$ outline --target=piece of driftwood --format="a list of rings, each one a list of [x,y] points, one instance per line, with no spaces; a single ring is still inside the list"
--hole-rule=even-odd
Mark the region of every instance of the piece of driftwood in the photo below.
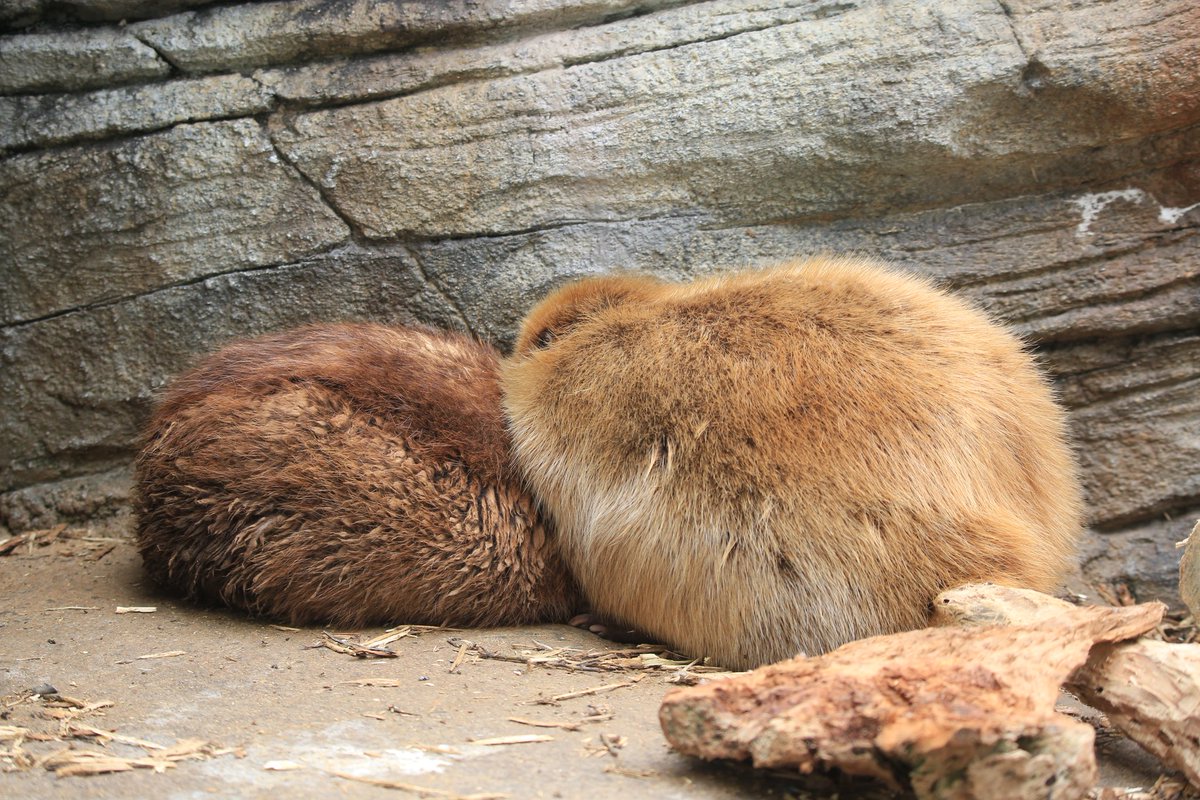
[[[1200,521],[1198,521],[1187,538],[1176,546],[1184,548],[1180,566],[1180,594],[1181,598],[1192,614],[1194,619],[1200,622]]]
[[[1154,628],[1162,615],[1159,607],[1138,606],[1127,608],[1073,608],[1031,626],[926,629],[853,642],[821,657],[792,659],[742,675],[669,692],[659,712],[666,739],[680,752],[704,758],[750,760],[756,767],[812,771],[835,769],[847,774],[875,778],[895,789],[911,788],[918,798],[1012,800],[1081,798],[1096,778],[1092,728],[1053,710],[1061,682],[1086,661],[1095,643],[1122,641]]]
[[[1182,772],[1193,785],[1200,789],[1200,644],[1173,644],[1150,640],[1137,640],[1095,646],[1087,660],[1067,680],[1064,687],[1084,702],[1104,712],[1117,728],[1169,766]],[[1080,610],[1070,604],[1038,592],[987,585],[971,585],[950,590],[940,595],[935,603],[934,624],[979,625],[1029,625],[1055,620]],[[1165,608],[1157,603],[1144,606]]]

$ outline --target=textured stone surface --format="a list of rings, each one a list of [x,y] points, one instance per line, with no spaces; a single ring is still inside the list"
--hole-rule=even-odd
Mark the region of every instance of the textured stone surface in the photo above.
[[[38,22],[113,21],[144,19],[174,13],[179,11],[213,4],[218,0],[5,0],[0,5],[0,29],[11,28],[23,28]]]
[[[0,495],[0,532],[45,529],[61,522],[89,527],[94,530],[105,527],[112,529],[112,533],[125,534],[131,516],[130,499],[132,476],[128,467],[118,467],[111,471],[37,485],[36,487],[13,491]]]
[[[346,237],[346,227],[320,200],[316,192],[279,159],[257,123],[250,120],[176,127],[172,131],[131,140],[113,147],[60,150],[14,157],[0,164],[0,183],[6,200],[0,208],[0,255],[7,267],[1,278],[0,321],[13,322],[34,319],[94,303],[128,296],[212,274],[283,263],[333,245]]]
[[[274,98],[259,83],[239,75],[224,75],[164,83],[97,91],[88,94],[48,95],[0,98],[0,149],[24,149],[161,129],[177,123],[253,115],[270,110]]]
[[[1144,199],[1137,203],[1112,203],[1090,217],[1085,234],[1078,230],[1085,220],[1081,207],[1094,193],[1060,192],[925,211],[812,222],[728,226],[693,217],[568,225],[510,236],[455,239],[418,244],[431,270],[462,306],[474,329],[506,342],[519,318],[548,288],[571,277],[617,269],[636,269],[682,278],[725,267],[771,262],[821,250],[854,250],[879,255],[904,268],[926,275],[974,300],[1021,332],[1041,342],[1068,342],[1193,327],[1200,323],[1200,276],[1195,255],[1200,249],[1200,207],[1169,223],[1162,220],[1163,207],[1138,188]],[[1163,177],[1151,172],[1128,177],[1135,183],[1154,187]],[[458,266],[475,261],[489,265],[487,270],[467,271]],[[1137,363],[1124,364],[1136,381]],[[1088,352],[1103,352],[1110,345],[1097,345]],[[1072,370],[1065,361],[1054,369]]]
[[[40,19],[46,0],[8,0],[7,2],[0,4],[0,29],[21,28],[34,23]]]
[[[255,76],[286,99],[310,103],[369,99],[394,96],[457,82],[570,67],[591,62],[705,42],[788,23],[829,15],[831,6],[793,0],[731,0],[722,4],[722,13],[716,14],[705,4],[668,7],[648,18],[636,17],[598,26],[553,31],[495,45],[485,45],[469,50],[437,50],[322,63],[259,72]]]
[[[568,27],[600,21],[609,16],[635,12],[639,7],[673,5],[668,1],[639,3],[634,0],[586,0],[568,3],[561,0],[450,0],[444,3],[413,0],[385,3],[362,0],[294,0],[290,2],[249,3],[184,14],[131,26],[131,30],[186,72],[201,72],[266,66],[306,58],[354,53],[363,54],[453,38],[483,38],[491,32],[542,27]]]
[[[1182,511],[1176,519],[1158,520],[1102,533],[1093,533],[1086,538],[1081,549],[1082,572],[1085,578],[1095,581],[1126,584],[1139,600],[1160,600],[1176,610],[1182,608],[1178,584],[1181,553],[1174,545],[1184,538],[1200,514],[1200,503],[1189,510]]]
[[[373,4],[358,0],[210,4],[197,1],[59,0],[4,4],[0,26],[38,23],[31,33],[6,33],[4,46],[76,54],[89,35],[133,36],[172,68],[168,75],[115,76],[86,92],[35,91],[0,101],[0,261],[0,333],[6,406],[0,417],[0,491],[38,492],[31,484],[122,466],[154,385],[226,338],[318,319],[422,320],[461,327],[506,344],[519,317],[544,291],[572,276],[628,267],[681,277],[824,250],[856,250],[931,276],[980,303],[1041,346],[1072,414],[1095,533],[1085,545],[1088,578],[1133,581],[1139,595],[1174,592],[1173,518],[1200,510],[1197,458],[1200,293],[1200,6],[1186,0],[1093,2],[812,2],[808,0],[608,0]],[[50,86],[66,72],[53,64],[25,85]]]
[[[70,91],[166,77],[171,67],[150,48],[131,35],[114,28],[99,28],[65,34],[40,34],[0,37],[0,93],[24,93],[44,91]]]
[[[1050,353],[1049,362],[1061,378],[1063,400],[1072,408],[1071,426],[1083,470],[1085,489],[1093,517],[1109,528],[1195,505],[1200,496],[1200,424],[1200,335],[1181,332],[1119,343],[1103,342]],[[1200,306],[1200,292],[1193,288],[1191,303]]]
[[[1131,34],[1090,18],[1091,47],[1078,47],[1075,34],[1060,43],[1050,31],[1043,46],[1059,58],[1034,91],[1026,80],[1031,61],[1014,38],[1010,19],[997,3],[979,1],[934,7],[921,4],[834,6],[817,18],[709,41],[556,70],[446,87],[378,103],[299,115],[277,138],[299,165],[368,236],[458,236],[512,232],[583,220],[600,221],[700,213],[725,223],[852,214],[987,199],[1078,182],[1080,174],[1123,173],[1167,161],[1175,147],[1149,137],[1163,128],[1200,122],[1200,74],[1190,45],[1174,12],[1200,22],[1200,10],[1179,4],[1159,10],[1151,29],[1163,39],[1162,79],[1173,83],[1171,107],[1141,83],[1092,75],[1093,64],[1127,47]],[[1007,121],[1002,135],[984,122],[999,116]]]

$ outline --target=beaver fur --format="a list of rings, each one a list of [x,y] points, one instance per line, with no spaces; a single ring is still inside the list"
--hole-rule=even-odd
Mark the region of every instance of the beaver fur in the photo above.
[[[821,258],[679,284],[623,275],[587,279],[551,294],[525,317],[513,355],[501,369],[516,458],[529,484],[556,524],[563,554],[598,616],[652,635],[693,656],[707,656],[727,667],[746,668],[803,653],[821,653],[853,639],[923,626],[936,593],[957,584],[983,580],[1050,591],[1069,568],[1081,526],[1080,493],[1063,414],[1023,343],[982,313],[922,281],[860,258]]]
[[[136,464],[137,539],[146,570],[156,581],[193,599],[217,602],[295,624],[322,622],[348,626],[387,623],[495,625],[566,619],[577,605],[574,585],[558,554],[551,533],[514,472],[500,405],[497,351],[465,336],[428,330],[349,324],[310,327],[231,344],[170,384],[150,420]]]

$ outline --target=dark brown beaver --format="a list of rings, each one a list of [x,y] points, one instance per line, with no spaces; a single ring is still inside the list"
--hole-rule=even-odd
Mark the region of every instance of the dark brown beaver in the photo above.
[[[136,466],[138,544],[149,575],[192,599],[214,601],[292,623],[326,622],[348,626],[395,622],[494,625],[566,619],[575,606],[575,590],[547,528],[509,463],[509,441],[501,414],[497,354],[492,347],[457,334],[373,325],[314,326],[233,344],[213,355],[170,385],[151,419]]]

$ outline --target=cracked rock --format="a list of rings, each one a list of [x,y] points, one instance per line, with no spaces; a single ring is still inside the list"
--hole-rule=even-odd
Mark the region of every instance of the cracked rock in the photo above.
[[[90,30],[51,34],[36,34],[0,37],[0,94],[58,91],[72,91],[165,78],[171,69],[153,50],[134,37],[116,28],[98,28]]]
[[[252,115],[269,111],[274,97],[259,83],[239,75],[225,75],[97,91],[86,94],[25,96],[0,98],[0,149],[23,149],[158,130],[179,123]]]
[[[349,236],[345,225],[292,170],[280,162],[270,142],[255,121],[238,121],[179,126],[167,131],[101,148],[66,149],[13,157],[0,163],[0,187],[7,200],[0,208],[0,256],[6,265],[0,297],[0,322],[28,320],[217,273],[288,262],[332,246]]]

